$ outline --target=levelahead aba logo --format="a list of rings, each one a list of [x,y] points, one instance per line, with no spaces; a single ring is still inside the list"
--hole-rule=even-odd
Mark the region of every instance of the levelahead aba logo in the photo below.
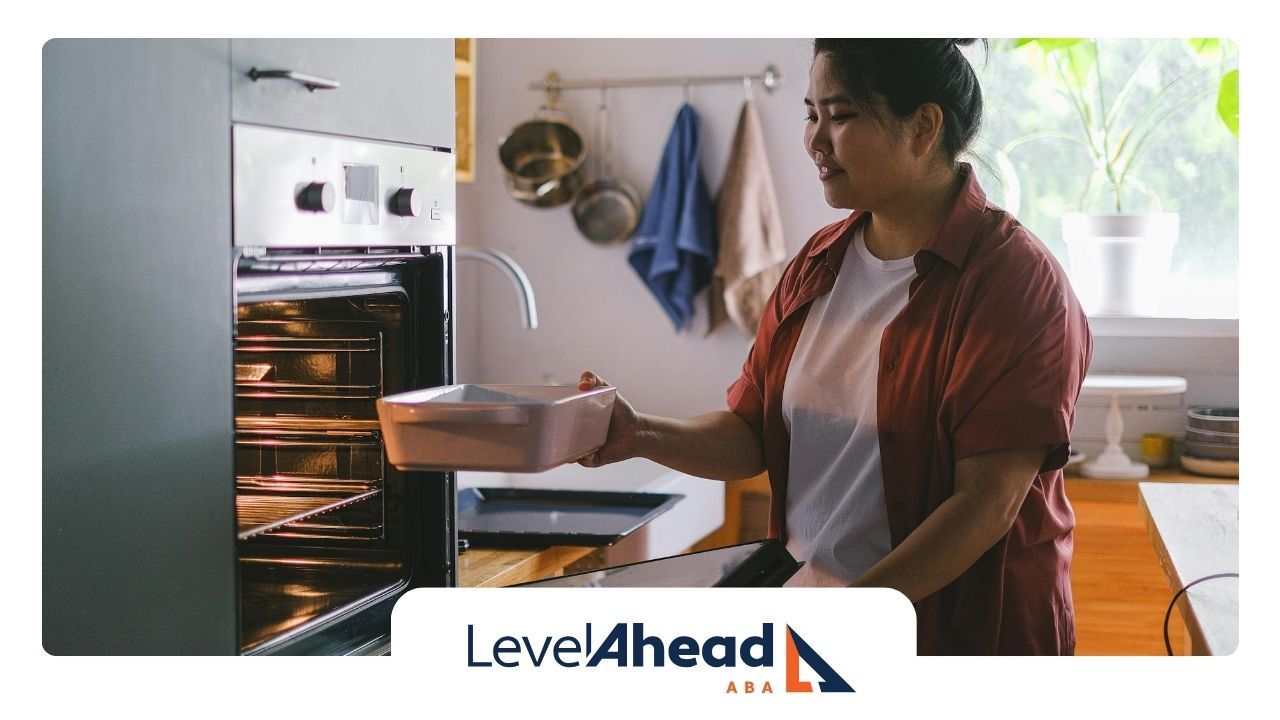
[[[817,691],[821,693],[853,693],[855,688],[789,625],[785,625],[785,674],[780,678],[767,671],[775,669],[775,623],[762,623],[760,632],[740,638],[735,635],[713,635],[700,640],[691,635],[668,636],[647,632],[643,622],[618,622],[603,632],[592,622],[585,622],[581,635],[541,636],[505,634],[494,638],[474,624],[467,624],[466,663],[468,668],[535,670],[541,668],[693,668],[701,666],[727,669],[725,678],[718,681],[718,689],[729,694],[773,694],[778,686],[787,693],[814,693],[813,682],[801,679],[801,663],[819,678]]]
[[[738,720],[777,719],[780,707],[821,713],[853,708],[877,708],[908,691],[902,670],[914,659],[916,622],[913,605],[899,592],[877,588],[418,588],[404,594],[392,614],[393,666],[440,691],[476,698],[485,716],[526,713],[533,701],[572,698],[577,708],[608,708],[610,717],[641,720],[722,713],[729,706]]]

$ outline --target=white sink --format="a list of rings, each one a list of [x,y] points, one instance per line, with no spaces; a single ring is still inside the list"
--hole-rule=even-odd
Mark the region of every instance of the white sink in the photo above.
[[[636,458],[594,469],[574,464],[566,464],[541,473],[526,474],[460,471],[456,473],[458,488],[489,487],[667,493],[684,495],[682,500],[606,552],[606,563],[612,565],[634,562],[679,554],[721,526],[724,520],[724,483],[690,476],[641,458]]]

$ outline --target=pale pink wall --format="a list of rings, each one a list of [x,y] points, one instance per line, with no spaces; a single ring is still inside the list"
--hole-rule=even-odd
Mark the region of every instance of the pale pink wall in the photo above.
[[[542,383],[547,375],[559,382],[575,381],[581,369],[592,368],[620,388],[640,410],[682,417],[724,407],[724,388],[736,378],[751,342],[727,323],[705,338],[705,293],[692,332],[678,334],[626,262],[627,246],[596,248],[578,235],[567,207],[539,210],[520,205],[505,194],[497,153],[499,138],[537,111],[543,95],[525,87],[554,69],[566,78],[707,75],[758,73],[771,62],[781,70],[785,84],[774,95],[755,90],[790,251],[793,255],[816,229],[844,215],[826,206],[813,167],[801,148],[803,101],[810,55],[809,40],[714,40],[481,40],[478,45],[478,181],[458,188],[460,245],[505,250],[525,268],[536,290],[543,327],[531,333],[520,328],[514,291],[496,269],[468,262],[458,270],[459,377],[462,382]],[[1169,398],[1150,408],[1126,408],[1128,448],[1136,455],[1138,437],[1145,431],[1181,432],[1186,404],[1238,403],[1238,338],[1196,338],[1098,337],[1094,371],[1182,374],[1190,381],[1186,398]],[[680,87],[611,90],[611,115],[617,171],[646,196],[682,95]],[[743,94],[739,84],[692,88],[692,102],[703,118],[703,169],[714,193],[720,183]],[[1101,450],[1105,409],[1101,400],[1085,400],[1079,411],[1076,439],[1086,452]],[[574,91],[563,95],[576,123],[591,134],[597,121],[598,91]]]

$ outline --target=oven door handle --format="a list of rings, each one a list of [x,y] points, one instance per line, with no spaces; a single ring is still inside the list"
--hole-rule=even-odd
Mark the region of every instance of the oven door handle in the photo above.
[[[260,70],[254,67],[247,74],[249,78],[255,82],[261,79],[285,79],[294,81],[302,85],[312,92],[318,89],[340,89],[340,83],[336,80],[332,80],[289,70]]]
[[[503,425],[523,425],[529,422],[529,409],[518,405],[509,405],[483,406],[442,403],[422,403],[413,405],[391,404],[393,422],[410,425],[427,424],[480,424]]]

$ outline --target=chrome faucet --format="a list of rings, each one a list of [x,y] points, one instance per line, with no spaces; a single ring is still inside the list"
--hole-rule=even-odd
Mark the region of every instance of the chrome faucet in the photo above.
[[[495,250],[475,250],[456,247],[455,254],[456,260],[478,260],[497,267],[505,273],[515,286],[521,298],[523,312],[522,321],[524,329],[536,329],[538,325],[536,305],[532,287],[526,274],[516,261],[506,254]]]

